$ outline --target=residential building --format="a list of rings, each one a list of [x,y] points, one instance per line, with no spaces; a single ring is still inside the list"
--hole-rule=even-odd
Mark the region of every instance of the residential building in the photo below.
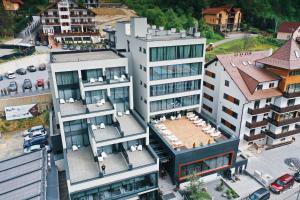
[[[174,184],[179,184],[188,180],[194,171],[200,176],[206,179],[215,178],[217,174],[234,167],[236,162],[239,139],[233,135],[221,130],[217,130],[217,126],[213,124],[208,126],[214,126],[211,132],[213,136],[208,134],[203,130],[209,120],[200,115],[201,108],[203,69],[205,54],[204,48],[206,41],[194,28],[188,32],[184,31],[176,32],[176,29],[166,30],[162,27],[151,26],[147,25],[147,19],[140,17],[133,17],[130,22],[118,22],[115,29],[106,29],[108,41],[108,46],[119,51],[129,59],[130,67],[133,77],[134,99],[134,107],[142,118],[150,126],[150,141],[151,145],[160,158],[161,167],[167,170]],[[196,120],[201,118],[202,127],[196,126],[195,122],[186,117],[194,116]]]
[[[202,10],[202,17],[205,23],[206,23],[214,27],[215,30],[222,31],[222,32],[227,31],[235,31],[239,30],[241,22],[242,16],[241,10],[240,8],[236,8],[229,5],[225,5],[225,6],[211,8],[207,8]]]
[[[88,9],[79,5],[72,0],[61,0],[52,4],[45,9],[41,14],[41,19],[43,30],[43,35],[47,36],[50,40],[54,40],[60,43],[96,43],[100,41],[100,37],[99,32],[96,27],[95,18],[95,13]]]
[[[61,134],[66,175],[69,194],[72,200],[97,198],[104,199],[127,199],[131,198],[148,199],[155,199],[156,197],[159,161],[149,144],[149,129],[133,108],[133,97],[132,76],[128,76],[128,59],[115,51],[111,50],[96,50],[89,52],[57,52],[51,54],[51,64],[50,74],[57,125]]]
[[[298,55],[299,47],[293,38],[273,54],[269,51],[248,52],[224,55],[219,55],[214,59],[206,64],[205,69],[202,108],[202,113],[212,119],[222,128],[241,139],[240,146],[245,146],[255,143],[261,145],[266,145],[273,147],[277,145],[291,142],[293,135],[299,133],[297,125],[299,121],[297,106],[298,105],[296,89],[297,84],[300,80],[297,76],[297,69],[300,59],[296,57]],[[291,95],[288,88],[290,88]]]
[[[277,34],[277,39],[286,40],[287,40],[291,39],[294,34],[294,39],[300,38],[300,22],[283,22],[279,27]]]
[[[84,0],[84,5],[88,8],[96,8],[100,6],[100,0]]]
[[[19,10],[20,7],[24,4],[22,0],[4,0],[2,1],[3,5],[5,11],[10,11],[14,12],[18,10]]]

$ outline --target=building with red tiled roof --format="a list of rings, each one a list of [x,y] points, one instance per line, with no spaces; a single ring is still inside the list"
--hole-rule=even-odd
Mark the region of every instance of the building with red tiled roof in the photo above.
[[[217,30],[222,31],[234,31],[238,30],[240,26],[242,13],[241,12],[240,8],[235,8],[229,5],[224,5],[224,6],[212,8],[207,8],[202,10],[202,16],[204,21],[208,24],[212,26]]]
[[[4,10],[9,11],[13,11],[13,12],[17,11],[20,7],[21,6],[24,4],[22,0],[2,0],[3,4]]]
[[[283,22],[279,27],[277,34],[277,39],[285,40],[289,40],[293,35],[293,34],[295,35],[294,39],[298,37],[300,37],[300,22]]]
[[[205,70],[202,105],[202,112],[216,122],[220,127],[241,138],[240,146],[247,146],[256,143],[260,145],[267,145],[273,147],[279,145],[291,143],[295,134],[300,133],[300,111],[300,47],[294,39],[291,39],[275,52],[270,51],[264,51],[240,53],[224,55],[219,55],[213,60],[206,64]]]

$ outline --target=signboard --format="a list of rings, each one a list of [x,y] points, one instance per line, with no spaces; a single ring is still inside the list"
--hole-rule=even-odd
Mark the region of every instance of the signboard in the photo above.
[[[19,119],[30,118],[38,115],[38,108],[37,104],[27,104],[29,105],[13,106],[5,107],[6,120],[14,120]]]

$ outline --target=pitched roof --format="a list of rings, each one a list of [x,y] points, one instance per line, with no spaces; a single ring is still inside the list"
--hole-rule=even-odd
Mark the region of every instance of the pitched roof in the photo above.
[[[283,22],[279,27],[278,32],[291,33],[292,33],[297,30],[300,26],[300,22]]]
[[[235,8],[229,5],[226,5],[218,7],[210,8],[203,9],[202,14],[217,14],[222,11],[225,11],[226,12],[230,10],[230,9],[234,9],[235,12],[240,11],[240,8]]]
[[[217,58],[232,79],[248,101],[259,99],[263,99],[281,95],[281,92],[276,88],[267,89],[263,90],[256,90],[258,84],[260,83],[274,81],[279,80],[280,78],[263,68],[255,66],[255,60],[263,58],[269,55],[269,51],[258,51],[260,52],[244,53],[243,55],[239,54],[217,55]]]
[[[47,153],[43,150],[11,158],[6,160],[0,161],[0,199],[30,199],[45,200],[46,180],[47,163],[46,154]]]
[[[257,62],[285,69],[289,69],[292,70],[296,69],[300,69],[300,50],[299,46],[295,40],[293,39],[291,39],[287,42],[281,47],[272,55],[268,57],[258,60]]]

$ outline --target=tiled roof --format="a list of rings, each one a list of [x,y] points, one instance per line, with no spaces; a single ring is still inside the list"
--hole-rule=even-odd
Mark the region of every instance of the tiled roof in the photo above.
[[[281,95],[281,92],[276,88],[254,91],[259,83],[273,81],[281,79],[270,72],[262,68],[255,66],[255,60],[263,58],[269,55],[270,51],[258,51],[260,52],[243,53],[243,55],[239,54],[217,55],[217,58],[232,79],[246,98],[246,99],[250,101],[258,99],[263,99]]]
[[[0,161],[0,200],[9,200],[13,199],[15,200],[28,199],[32,199],[45,200],[46,178],[47,165],[46,152],[43,150],[15,157],[6,160]]]
[[[226,11],[224,12],[231,10],[229,9],[233,8],[235,12],[240,11],[240,8],[235,8],[229,5],[226,5],[218,7],[210,8],[203,9],[202,14],[217,14],[222,11]]]
[[[292,33],[300,27],[300,22],[283,22],[280,26],[278,30],[278,32],[288,33]]]
[[[300,69],[300,50],[299,46],[295,40],[293,39],[291,39],[287,42],[281,47],[272,55],[268,57],[258,60],[257,62],[285,69],[289,69],[292,70],[296,69]]]

